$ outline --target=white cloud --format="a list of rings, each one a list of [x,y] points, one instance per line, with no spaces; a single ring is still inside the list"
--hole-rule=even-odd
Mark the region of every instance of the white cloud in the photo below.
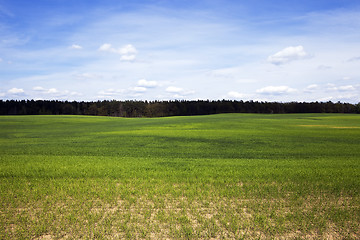
[[[182,98],[181,99],[185,98],[185,96],[191,95],[195,93],[195,91],[189,90],[188,90],[181,88],[172,86],[168,86],[170,87],[167,87],[165,91],[169,93],[175,94],[171,97],[174,98],[178,99]]]
[[[356,94],[348,93],[350,94],[341,95],[337,96],[337,99],[348,101],[348,100],[357,98],[359,99],[358,95]]]
[[[120,59],[122,61],[131,61],[135,60],[136,56],[137,55],[122,55]]]
[[[249,100],[256,98],[273,99],[277,101],[308,101],[330,96],[345,95],[349,92],[328,92],[326,82],[335,82],[337,87],[344,85],[352,85],[358,91],[360,86],[356,86],[359,74],[358,69],[360,46],[358,42],[359,31],[355,31],[359,26],[359,10],[326,12],[320,16],[301,14],[303,17],[293,22],[294,18],[283,21],[286,25],[268,25],[267,21],[259,22],[257,30],[252,28],[251,20],[244,19],[244,24],[222,17],[218,10],[202,11],[200,17],[198,9],[177,9],[173,11],[150,6],[128,12],[108,12],[100,18],[90,18],[86,25],[79,26],[75,33],[64,36],[62,40],[68,43],[65,47],[61,44],[52,44],[43,48],[29,48],[19,54],[17,46],[30,46],[31,40],[22,36],[5,35],[1,42],[4,50],[0,55],[4,59],[0,66],[6,65],[10,57],[14,64],[5,69],[2,75],[14,73],[19,79],[3,76],[2,84],[5,94],[14,82],[28,94],[28,88],[34,96],[44,97],[53,96],[32,90],[33,86],[53,87],[63,93],[62,88],[84,93],[83,100],[97,100],[97,92],[110,88],[124,88],[121,98],[125,99],[132,92],[131,87],[143,87],[149,89],[142,95],[148,99],[155,99],[162,94],[167,98],[174,95],[185,96],[181,91],[195,90],[196,94],[189,97],[220,99],[232,96],[241,97],[241,93],[250,93]],[[266,95],[255,92],[266,86],[290,86],[299,90],[295,93],[286,95]],[[137,83],[140,78],[159,81],[157,89],[152,89],[145,83]],[[317,82],[318,88],[308,88],[313,94],[305,93],[306,87]],[[165,91],[168,86],[181,87],[180,91],[175,90]],[[82,50],[70,49],[72,44],[82,46]],[[294,60],[308,57],[316,51],[316,55],[308,60]],[[47,34],[57,40],[60,33]],[[351,80],[341,81],[344,75],[351,76]],[[31,72],[41,72],[42,76],[32,76]],[[135,61],[127,65],[120,61]],[[116,91],[112,93],[104,91],[105,94],[121,94]],[[285,51],[290,45],[293,51]],[[300,45],[302,52],[295,49]],[[359,102],[357,97],[351,102]],[[119,28],[126,31],[113,31]],[[90,74],[97,73],[101,78]]]
[[[38,87],[34,87],[33,90],[39,92],[43,93],[44,94],[56,94],[60,92],[55,88],[53,88],[47,89],[40,86],[36,86]]]
[[[342,92],[353,91],[357,89],[352,85],[337,86],[334,84],[327,84],[328,87],[327,90],[334,91],[338,91]]]
[[[33,87],[33,90],[36,91],[46,91],[46,89],[42,87],[38,86],[37,87]]]
[[[146,92],[147,89],[144,87],[132,87],[134,88],[130,88],[130,90],[136,92],[137,93],[141,93]]]
[[[348,93],[346,94],[333,96],[329,96],[318,99],[318,101],[323,102],[331,101],[336,102],[336,101],[349,102],[359,102],[359,95],[357,94]]]
[[[122,89],[118,90],[112,89],[106,89],[108,90],[103,90],[98,93],[98,94],[107,96],[111,96],[123,94],[126,91]]]
[[[111,53],[112,49],[112,45],[107,43],[103,44],[102,46],[100,46],[98,50],[101,51],[110,51]]]
[[[101,45],[98,50],[101,51],[114,53],[122,55],[121,56],[120,60],[123,61],[131,61],[135,60],[136,56],[137,50],[133,45],[129,44],[124,46],[120,48],[116,48],[112,47],[112,45],[108,43],[104,43],[106,44]]]
[[[319,86],[316,84],[310,84],[312,85],[308,85],[304,90],[306,92],[311,93],[315,91],[317,89],[318,89]]]
[[[81,96],[84,94],[75,91],[71,91],[71,92],[67,90],[65,92],[64,90],[64,95],[75,96]]]
[[[239,99],[242,98],[246,97],[246,94],[241,93],[234,91],[229,91],[227,95],[231,98]]]
[[[115,48],[115,52],[116,52],[122,55],[132,55],[137,53],[137,51],[135,47],[133,45],[129,44],[125,46],[122,46],[124,47],[118,49],[117,51]]]
[[[79,92],[66,90],[64,91],[60,91],[55,88],[49,88],[49,89],[41,87],[42,86],[38,86],[33,88],[33,89],[36,93],[37,94],[32,94],[32,99],[39,100],[49,99],[64,100],[78,100],[80,99],[76,98],[84,95],[80,93]]]
[[[355,87],[354,87],[351,85],[345,85],[347,86],[342,86],[338,87],[338,90],[341,91],[352,91],[356,90]]]
[[[137,85],[141,87],[149,88],[153,88],[158,86],[158,83],[155,81],[147,81],[146,79],[142,79],[138,81]]]
[[[331,83],[328,83],[327,86],[327,90],[337,90],[336,85]]]
[[[307,85],[307,89],[314,89],[318,87],[318,85],[316,84],[312,84],[308,86]]]
[[[273,55],[269,56],[267,60],[271,63],[277,65],[285,64],[292,61],[297,60],[304,59],[310,56],[305,51],[303,46],[297,46],[295,47],[291,46],[286,48],[278,52]]]
[[[109,89],[98,92],[98,97],[101,98],[115,98],[120,96],[125,97],[129,96],[130,97],[138,97],[140,96],[148,90],[144,87],[142,87],[136,86],[138,87],[133,87],[126,89]]]
[[[184,89],[172,86],[170,86],[166,88],[166,92],[173,93],[180,93],[184,91]]]
[[[13,94],[20,94],[24,93],[24,90],[22,89],[16,88],[12,88],[8,90],[8,93]]]
[[[74,44],[69,48],[79,50],[83,48],[82,46],[75,44]]]
[[[49,88],[51,89],[47,89],[49,90],[45,93],[52,94],[58,93],[58,90],[54,88]]]
[[[73,96],[81,96],[84,94],[76,92],[74,91],[75,92],[70,92],[70,95]]]
[[[280,95],[287,94],[291,93],[296,92],[296,89],[291,88],[287,86],[269,86],[256,90],[256,93],[268,95]]]
[[[310,85],[306,88],[304,90],[305,93],[312,93],[316,92],[316,94],[311,94],[314,96],[319,96],[315,98],[313,98],[313,100],[325,102],[328,101],[333,101],[354,102],[358,102],[358,96],[359,96],[357,92],[358,86],[356,85],[343,85],[339,86],[335,84],[331,83],[329,83],[323,86],[314,84]]]

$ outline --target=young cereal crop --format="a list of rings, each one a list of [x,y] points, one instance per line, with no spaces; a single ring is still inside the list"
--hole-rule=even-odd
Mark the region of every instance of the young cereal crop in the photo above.
[[[279,115],[247,114],[222,114],[206,116],[125,119],[121,118],[78,116],[0,116],[0,239],[297,239],[301,238],[318,239],[360,239],[360,115],[328,114],[289,114]]]

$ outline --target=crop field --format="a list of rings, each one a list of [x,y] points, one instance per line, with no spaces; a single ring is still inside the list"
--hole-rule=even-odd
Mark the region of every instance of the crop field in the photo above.
[[[247,114],[222,114],[218,115],[157,118],[124,118],[77,116],[0,116],[0,239],[303,239],[360,239],[360,115],[330,114],[285,114],[281,115]]]

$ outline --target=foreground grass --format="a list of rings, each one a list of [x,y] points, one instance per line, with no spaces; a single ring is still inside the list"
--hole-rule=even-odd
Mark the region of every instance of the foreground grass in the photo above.
[[[265,239],[269,238],[282,239],[306,238],[321,239],[360,239],[360,115],[302,114],[282,115],[224,114],[208,116],[178,117],[151,119],[133,119],[75,116],[0,116],[0,239],[180,239]]]

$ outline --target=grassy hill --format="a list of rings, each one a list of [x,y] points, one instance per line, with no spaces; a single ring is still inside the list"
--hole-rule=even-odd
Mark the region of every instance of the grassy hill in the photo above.
[[[78,116],[0,116],[0,239],[134,239],[188,238],[193,239],[305,238],[342,238],[357,239],[360,234],[360,116],[340,114],[294,114],[274,115],[252,114],[222,114],[205,116],[130,119],[124,118]]]

